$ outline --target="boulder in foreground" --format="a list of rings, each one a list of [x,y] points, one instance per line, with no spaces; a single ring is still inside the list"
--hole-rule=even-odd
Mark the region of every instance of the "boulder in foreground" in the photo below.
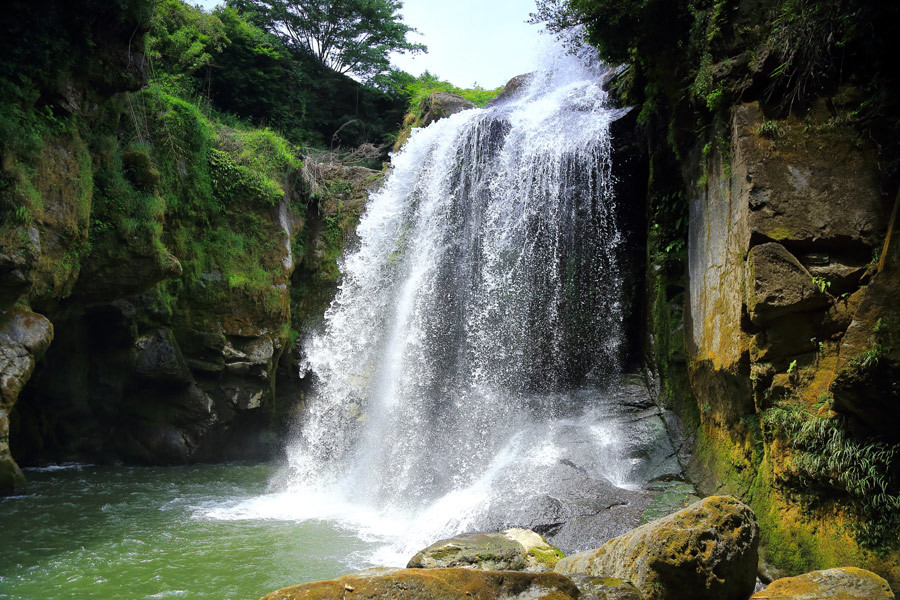
[[[262,600],[367,600],[400,599],[433,600],[546,600],[574,600],[582,596],[570,578],[552,572],[536,573],[501,571],[487,571],[454,568],[450,569],[427,569],[381,570],[346,576],[332,580],[308,583],[281,589],[264,596]]]
[[[715,496],[703,499],[678,512],[651,522],[611,540],[600,548],[572,555],[559,561],[554,571],[563,574],[582,573],[595,576],[614,577],[630,581],[650,600],[744,600],[752,594],[755,585],[758,556],[759,530],[753,510],[733,497]]]
[[[886,580],[876,574],[866,570],[853,567],[846,567],[811,572],[797,576],[778,579],[765,589],[754,594],[750,600],[893,600],[895,596]]]
[[[438,541],[417,553],[407,564],[407,568],[446,568],[457,567],[487,570],[503,570],[537,572],[553,570],[556,564],[564,555],[556,548],[550,545],[537,533],[526,529],[509,529],[501,532],[464,534]]]

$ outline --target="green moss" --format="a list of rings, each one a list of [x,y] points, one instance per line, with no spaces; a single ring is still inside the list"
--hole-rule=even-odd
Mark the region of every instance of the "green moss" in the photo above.
[[[527,556],[533,558],[537,563],[542,565],[552,571],[561,558],[565,558],[565,554],[558,549],[552,546],[547,548],[533,548],[527,552]]]

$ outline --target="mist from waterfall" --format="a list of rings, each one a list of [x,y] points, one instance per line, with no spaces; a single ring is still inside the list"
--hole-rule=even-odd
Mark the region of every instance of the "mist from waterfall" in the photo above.
[[[364,557],[363,564],[403,564],[414,551],[444,535],[532,522],[553,510],[552,486],[566,485],[581,471],[623,488],[635,483],[635,458],[624,456],[618,444],[621,425],[612,417],[623,346],[624,280],[620,269],[622,246],[611,173],[610,125],[622,112],[609,107],[601,82],[605,67],[557,50],[516,95],[487,108],[464,111],[417,130],[394,159],[383,187],[372,193],[358,228],[358,246],[341,261],[342,283],[321,332],[309,337],[303,351],[313,390],[288,451],[288,465],[269,495],[215,513],[217,518],[327,519],[387,542],[380,553]]]

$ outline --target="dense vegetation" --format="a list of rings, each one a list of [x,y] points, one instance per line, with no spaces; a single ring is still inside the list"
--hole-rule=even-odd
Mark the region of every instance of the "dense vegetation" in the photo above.
[[[611,64],[629,66],[615,84],[624,101],[642,106],[642,120],[664,130],[675,150],[684,150],[696,134],[711,125],[711,119],[737,101],[762,100],[775,114],[804,109],[817,96],[834,93],[841,85],[851,84],[865,91],[866,99],[854,117],[880,142],[886,144],[885,158],[897,169],[900,95],[900,81],[893,61],[900,51],[900,41],[891,31],[900,16],[900,5],[872,0],[756,0],[748,5],[731,0],[628,1],[602,0],[539,0],[533,20],[546,23],[551,31],[563,34],[582,27],[583,36],[574,36],[574,43],[587,42],[596,48],[601,58]]]
[[[91,253],[116,252],[114,238],[127,239],[161,261],[168,248],[184,259],[188,277],[197,278],[214,260],[231,265],[246,262],[246,268],[224,269],[233,285],[262,289],[270,283],[253,260],[259,249],[241,238],[241,230],[225,229],[234,193],[254,190],[264,204],[273,205],[283,196],[282,173],[300,168],[299,144],[348,150],[367,142],[382,148],[382,157],[398,133],[406,109],[434,91],[453,91],[473,96],[482,104],[496,92],[460,90],[427,73],[419,78],[384,67],[383,56],[365,58],[378,87],[363,85],[331,69],[321,58],[274,33],[289,8],[285,3],[233,2],[210,13],[177,0],[120,0],[113,11],[100,1],[13,3],[4,13],[0,83],[5,101],[0,109],[0,142],[4,159],[0,206],[6,250],[27,248],[22,226],[43,220],[43,205],[35,179],[50,167],[39,158],[49,142],[62,139],[79,155],[79,174],[59,173],[58,178],[76,176],[84,183],[81,221],[67,224],[77,241],[54,266],[54,273],[42,286],[52,297],[70,295],[82,259]],[[408,28],[396,24],[398,3],[385,2],[374,25],[369,14],[365,26],[387,28],[401,47]],[[180,226],[192,221],[205,226],[200,236],[169,232],[163,244],[163,221]],[[188,180],[171,169],[184,164],[197,175]],[[113,93],[142,88],[147,89],[123,97]],[[346,10],[370,8],[339,4]],[[140,63],[145,46],[147,63]],[[98,44],[112,37],[114,44]]]

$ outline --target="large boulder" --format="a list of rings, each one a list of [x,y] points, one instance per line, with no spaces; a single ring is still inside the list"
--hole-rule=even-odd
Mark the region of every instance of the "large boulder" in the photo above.
[[[389,598],[407,598],[419,600],[491,600],[496,599],[561,600],[581,598],[579,590],[569,578],[552,572],[532,573],[501,571],[483,571],[471,569],[419,569],[391,570],[387,569],[349,575],[333,580],[308,583],[281,589],[264,596],[262,600],[315,600],[319,599],[378,600]]]
[[[782,578],[775,581],[765,589],[754,594],[750,600],[893,600],[895,596],[886,580],[872,572],[854,567],[846,567],[811,572],[799,576]]]
[[[487,104],[488,107],[496,105],[517,97],[523,93],[527,89],[534,77],[534,73],[526,73],[514,77],[508,81],[501,92]]]
[[[759,529],[753,511],[735,498],[714,496],[703,499],[674,514],[655,520],[610,541],[600,548],[572,555],[559,561],[554,571],[563,574],[581,573],[595,576],[614,577],[628,580],[638,587],[648,600],[743,600],[751,594],[755,586],[758,555]]]
[[[438,541],[419,552],[409,560],[406,568],[445,568],[454,567],[473,568],[485,570],[504,570],[538,572],[552,570],[563,555],[559,550],[546,542],[539,534],[527,529],[509,529],[501,532],[485,533],[469,533]]]

